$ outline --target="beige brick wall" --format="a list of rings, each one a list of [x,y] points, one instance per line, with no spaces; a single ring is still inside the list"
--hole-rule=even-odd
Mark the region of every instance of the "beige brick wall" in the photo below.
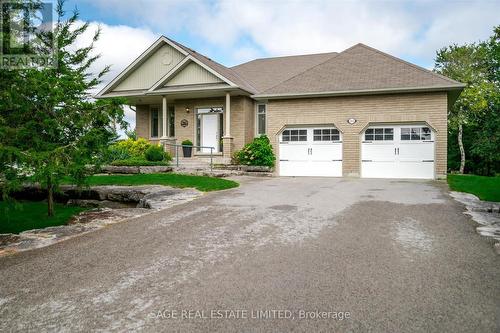
[[[395,122],[426,122],[435,129],[436,148],[435,155],[436,177],[446,176],[447,146],[447,93],[425,93],[361,96],[313,98],[307,99],[273,100],[268,103],[267,133],[273,143],[274,150],[279,154],[278,132],[286,125],[302,125],[333,124],[343,133],[343,176],[360,176],[361,152],[361,133],[369,123]],[[354,118],[358,121],[352,126],[347,123],[348,118]]]
[[[138,137],[149,139],[150,134],[149,133],[149,105],[137,105],[136,108],[136,132]]]
[[[254,105],[253,100],[248,97],[243,96],[231,97],[231,137],[233,137],[233,151],[241,149],[244,145],[252,140],[254,135]]]
[[[179,145],[183,140],[189,139],[196,144],[195,135],[196,122],[195,113],[195,109],[202,107],[221,106],[225,108],[225,96],[218,98],[211,98],[168,101],[169,105],[174,105],[175,109],[175,135],[176,141]],[[254,131],[254,104],[251,98],[244,96],[231,96],[231,136],[233,138],[232,152],[236,149],[241,149],[243,145],[249,142],[253,139]],[[149,139],[149,105],[137,105],[136,112],[136,128],[138,136]],[[184,118],[188,121],[188,127],[182,127],[180,124]],[[223,117],[223,124],[225,130],[225,117]],[[224,149],[225,153],[229,154],[229,149]],[[188,114],[186,111],[186,107],[190,110]]]

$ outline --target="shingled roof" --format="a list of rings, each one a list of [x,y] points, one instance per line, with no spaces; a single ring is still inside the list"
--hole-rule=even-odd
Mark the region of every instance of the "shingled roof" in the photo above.
[[[335,51],[330,53],[326,53],[303,55],[278,57],[257,59],[230,68],[250,83],[261,92],[266,90],[276,85],[321,63],[322,63],[338,54]]]
[[[260,92],[258,95],[267,96],[320,94],[358,92],[369,91],[406,90],[434,90],[438,89],[449,90],[462,88],[463,84],[392,56],[362,44],[357,44],[352,47],[330,58],[325,61]]]
[[[448,78],[362,44],[357,44],[339,53],[334,52],[315,54],[257,59],[229,68],[165,36],[161,36],[156,42],[102,90],[97,96],[101,96],[105,93],[114,94],[108,91],[136,67],[163,42],[167,43],[175,47],[191,59],[205,66],[222,77],[231,87],[240,89],[247,92],[255,98],[276,98],[299,97],[326,95],[361,94],[414,91],[449,91],[462,89],[464,85]],[[146,90],[133,92],[138,95],[150,93]]]

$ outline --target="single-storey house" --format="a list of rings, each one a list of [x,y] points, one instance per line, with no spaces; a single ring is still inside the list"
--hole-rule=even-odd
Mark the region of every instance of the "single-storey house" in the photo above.
[[[153,142],[165,143],[166,149],[189,138],[196,146],[194,158],[205,158],[210,152],[210,146],[220,162],[229,163],[233,153],[257,136],[265,134],[271,139],[276,155],[276,174],[284,176],[346,176],[376,178],[416,178],[431,179],[445,177],[447,169],[447,111],[465,85],[362,44],[357,44],[341,52],[315,54],[257,59],[232,67],[227,67],[163,35],[97,94],[97,98],[124,97],[135,107],[137,135]]]

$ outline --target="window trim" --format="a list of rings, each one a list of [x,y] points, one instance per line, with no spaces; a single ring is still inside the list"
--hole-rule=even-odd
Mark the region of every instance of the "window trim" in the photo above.
[[[173,138],[175,138],[175,105],[167,105],[167,127],[166,132],[167,130],[167,136],[172,139]],[[172,123],[170,118],[170,114],[173,114],[173,125]],[[172,133],[171,128],[173,126],[173,136]],[[171,113],[169,112],[172,111]]]
[[[152,104],[150,105],[149,106],[148,114],[149,124],[149,139],[152,140],[160,140],[162,136],[161,130],[161,126],[160,121],[161,123],[162,119],[160,115],[161,111],[162,113],[161,106],[157,104]],[[158,111],[158,136],[152,136],[152,112],[155,107]]]
[[[263,135],[267,135],[268,123],[268,112],[267,103],[256,103],[255,110],[255,133],[254,137],[259,137]],[[258,123],[260,113],[259,112],[259,106],[261,106],[262,104],[265,108],[264,115],[264,120],[265,124],[264,133],[259,133],[259,121]]]

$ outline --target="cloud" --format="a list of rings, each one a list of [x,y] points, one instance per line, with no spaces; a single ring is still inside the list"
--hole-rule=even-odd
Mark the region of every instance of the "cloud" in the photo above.
[[[83,47],[89,45],[95,32],[100,26],[101,34],[99,39],[95,44],[94,53],[101,56],[93,65],[90,69],[92,73],[97,74],[108,65],[111,66],[109,73],[103,77],[103,83],[100,87],[106,84],[117,75],[134,60],[150,45],[158,38],[157,34],[146,28],[135,28],[123,25],[114,26],[96,22],[90,22],[89,27],[80,37],[76,42],[75,47]],[[78,22],[77,26],[84,23]]]
[[[124,23],[121,25],[100,24],[102,31],[101,39],[96,43],[96,49],[102,56],[91,69],[96,72],[108,64],[112,65],[112,70],[104,79],[105,84],[128,65],[160,35],[164,34],[226,65],[233,65],[259,57],[339,51],[361,42],[425,67],[432,68],[436,50],[453,43],[462,43],[483,40],[491,35],[493,26],[499,24],[500,2],[490,1],[363,1],[302,0],[254,1],[218,0],[205,1],[185,0],[140,0],[134,1],[112,0],[78,0],[96,11],[100,20]],[[82,41],[89,42],[98,23],[93,22]],[[92,19],[93,13],[87,11],[85,19]],[[127,119],[133,119],[133,114],[127,109]]]
[[[500,10],[500,3],[493,1],[360,1],[303,0],[253,1],[217,0],[209,1],[177,0],[162,1],[158,0],[124,2],[120,0],[104,0],[97,2],[83,0],[102,10],[112,10],[113,14],[134,25],[145,26],[173,37],[182,36],[181,42],[192,41],[192,46],[212,50],[211,56],[223,62],[234,63],[240,59],[247,60],[242,54],[251,54],[249,49],[253,44],[261,56],[340,51],[359,42],[365,43],[398,56],[407,57],[423,66],[431,66],[436,50],[451,43],[460,43],[488,38],[493,26],[499,23],[497,14]],[[241,46],[242,40],[253,42]]]
[[[96,75],[104,69],[107,65],[111,66],[110,71],[103,77],[103,81],[91,93],[96,94],[134,60],[151,44],[158,38],[157,34],[146,28],[134,28],[122,25],[113,26],[102,23],[91,22],[88,29],[77,39],[74,47],[79,48],[87,46],[90,44],[95,33],[100,26],[101,34],[99,39],[95,44],[94,54],[99,54],[100,58],[91,66],[90,72]],[[135,128],[135,113],[128,107],[124,107],[125,119],[129,124],[130,128]],[[77,22],[76,25],[79,26],[84,22]]]

